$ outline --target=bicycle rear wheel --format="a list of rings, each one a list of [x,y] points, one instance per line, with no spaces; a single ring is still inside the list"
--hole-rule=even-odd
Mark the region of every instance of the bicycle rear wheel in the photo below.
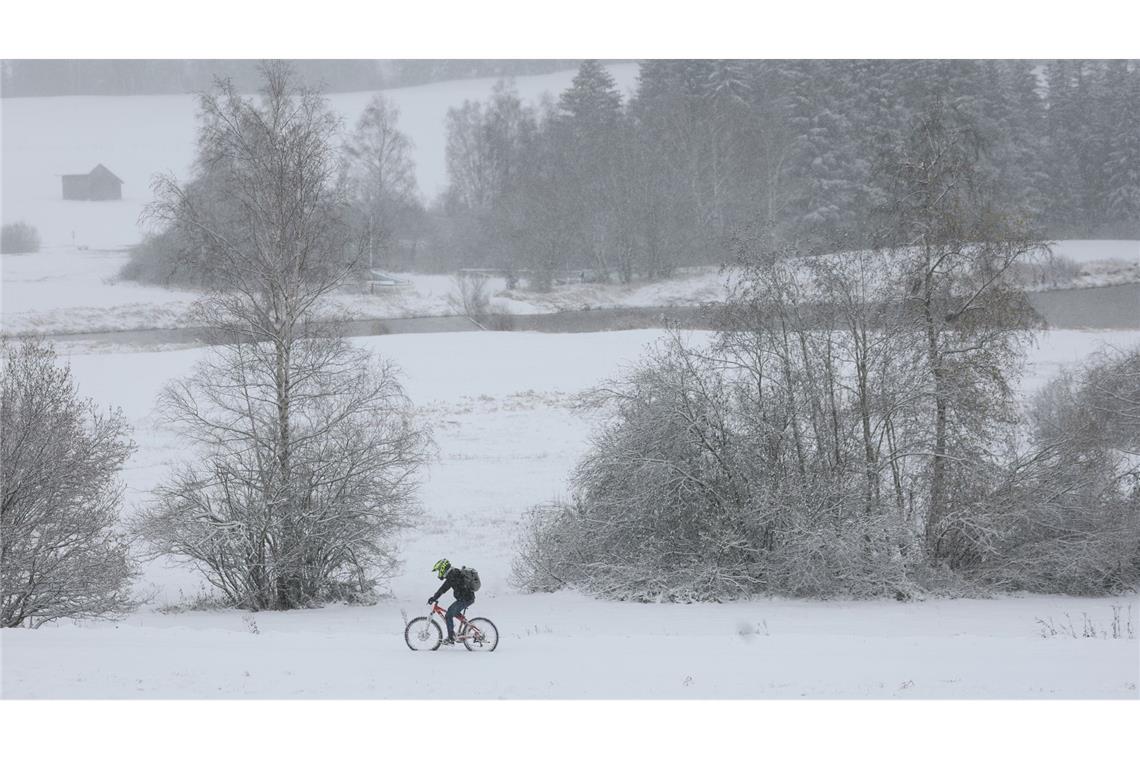
[[[463,640],[464,646],[470,651],[478,651],[487,652],[494,651],[497,646],[499,638],[497,629],[490,619],[480,617],[469,620],[467,633]]]
[[[410,649],[417,651],[433,651],[440,647],[443,636],[442,631],[437,621],[427,617],[422,616],[412,619],[407,625],[405,631],[405,640]]]

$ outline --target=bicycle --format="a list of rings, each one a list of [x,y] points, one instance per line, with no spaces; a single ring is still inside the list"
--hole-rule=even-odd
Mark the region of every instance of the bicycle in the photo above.
[[[431,603],[432,609],[429,615],[417,617],[408,622],[405,631],[405,641],[412,651],[435,651],[441,646],[443,639],[443,629],[438,621],[432,618],[432,614],[444,619],[447,611],[436,603]],[[469,619],[460,614],[455,617],[460,626],[456,634],[456,640],[462,642],[467,650],[488,652],[496,650],[499,638],[497,629],[491,620],[481,617]]]

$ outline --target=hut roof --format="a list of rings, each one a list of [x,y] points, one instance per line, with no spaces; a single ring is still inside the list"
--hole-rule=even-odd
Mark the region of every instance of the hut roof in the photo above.
[[[93,168],[89,174],[89,176],[103,175],[112,179],[120,184],[124,184],[124,182],[102,164],[100,163]]]

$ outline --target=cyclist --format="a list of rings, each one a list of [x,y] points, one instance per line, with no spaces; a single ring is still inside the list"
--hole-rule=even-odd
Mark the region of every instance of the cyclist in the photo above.
[[[454,592],[455,600],[447,609],[445,619],[447,630],[447,637],[443,642],[446,646],[455,644],[454,629],[454,619],[456,615],[461,614],[475,601],[475,592],[469,588],[465,576],[459,568],[454,568],[448,559],[441,559],[434,564],[433,571],[444,582],[434,595],[428,599],[429,604],[435,604],[441,596],[450,589]]]

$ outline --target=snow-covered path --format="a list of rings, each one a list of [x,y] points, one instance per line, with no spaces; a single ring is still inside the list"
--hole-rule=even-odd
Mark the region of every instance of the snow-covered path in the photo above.
[[[142,697],[225,698],[840,698],[1136,698],[1140,672],[1140,647],[1136,640],[1042,638],[1036,618],[1073,619],[1080,631],[1083,612],[1105,630],[1112,619],[1111,605],[1132,605],[1134,629],[1139,599],[1093,600],[1041,597],[988,600],[943,600],[904,604],[884,601],[839,603],[772,601],[717,605],[636,605],[600,602],[567,593],[544,596],[487,595],[475,606],[498,624],[503,640],[493,654],[474,654],[460,648],[413,654],[403,643],[401,609],[418,614],[412,602],[284,613],[212,612],[137,616],[114,627],[4,631],[3,691],[6,697],[138,698]]]

